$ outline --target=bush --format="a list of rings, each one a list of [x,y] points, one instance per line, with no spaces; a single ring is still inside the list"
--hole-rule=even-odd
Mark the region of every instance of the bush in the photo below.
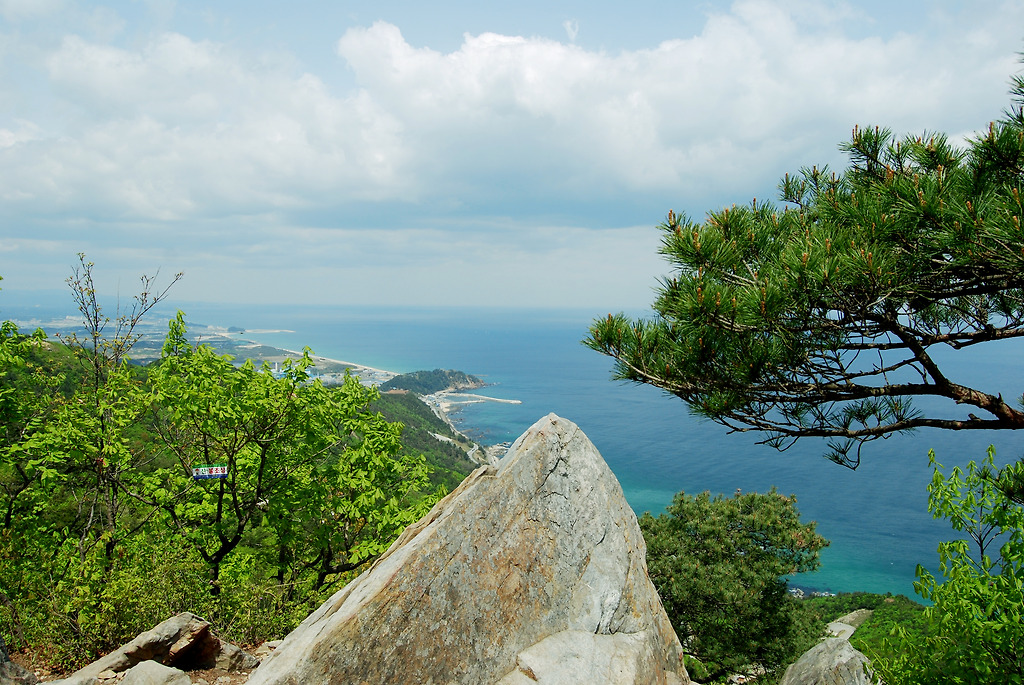
[[[647,513],[639,520],[648,548],[647,560],[650,574],[697,677],[712,680],[733,673],[767,673],[769,678],[813,644],[821,632],[808,617],[799,600],[789,596],[783,576],[817,568],[819,550],[828,543],[814,532],[814,524],[801,524],[793,497],[786,497],[773,490],[768,493],[738,493],[733,497],[677,494],[667,513],[656,518]]]
[[[1000,479],[994,476],[994,451],[992,447],[980,465],[970,461],[965,469],[955,468],[947,478],[931,452],[929,457],[936,468],[929,490],[929,509],[936,518],[945,518],[967,538],[939,544],[939,577],[919,565],[916,591],[933,605],[924,610],[922,618],[923,629],[919,634],[906,626],[897,625],[883,652],[877,655],[876,668],[886,682],[893,685],[945,682],[966,683],[1024,683],[1024,508],[1000,489]]]

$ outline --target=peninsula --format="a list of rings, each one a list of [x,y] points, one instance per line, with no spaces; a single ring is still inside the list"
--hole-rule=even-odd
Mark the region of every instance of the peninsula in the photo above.
[[[467,460],[460,465],[461,458],[450,453],[445,466],[454,473],[466,474],[477,464],[494,462],[503,455],[508,445],[480,445],[457,428],[450,415],[466,405],[481,402],[520,404],[519,400],[502,399],[463,392],[487,387],[485,381],[461,371],[437,369],[404,374],[363,364],[310,354],[314,364],[308,371],[311,377],[327,385],[342,384],[347,374],[355,376],[363,385],[380,387],[382,396],[376,408],[393,421],[400,421],[407,426],[403,436],[414,450],[430,453],[435,449],[419,434],[428,435],[445,450],[458,450]],[[258,365],[267,363],[273,373],[279,373],[286,361],[302,358],[302,351],[274,347],[251,339],[262,334],[293,333],[288,330],[257,330],[187,321],[188,338],[192,344],[206,344],[219,354],[232,356],[237,365],[249,360]],[[143,321],[137,330],[142,335],[131,350],[131,362],[141,365],[151,364],[160,358],[167,324]],[[65,335],[80,330],[81,322],[73,317],[43,321],[38,319],[13,317],[12,321],[25,330],[40,327],[49,332]],[[428,426],[413,406],[403,403],[394,394],[409,394],[428,408],[445,426]]]

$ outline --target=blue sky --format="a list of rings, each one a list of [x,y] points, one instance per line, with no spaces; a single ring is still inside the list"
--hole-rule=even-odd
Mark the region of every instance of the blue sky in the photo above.
[[[657,225],[671,208],[697,218],[722,205],[774,198],[779,177],[809,164],[843,166],[836,147],[855,125],[886,125],[900,132],[942,131],[963,140],[1001,114],[1024,41],[1024,2],[837,2],[829,0],[743,0],[735,2],[371,2],[246,2],[0,0],[0,273],[5,291],[58,290],[81,251],[95,263],[100,289],[129,296],[139,274],[185,272],[173,295],[182,301],[572,307],[612,310],[645,308],[665,267],[658,254]]]

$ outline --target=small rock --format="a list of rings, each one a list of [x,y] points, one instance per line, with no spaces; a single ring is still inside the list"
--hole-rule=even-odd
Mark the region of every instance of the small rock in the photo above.
[[[160,662],[167,661],[176,665],[189,665],[196,661],[212,661],[220,648],[220,640],[213,635],[206,621],[189,613],[181,613],[163,622],[152,629],[139,635],[126,645],[77,671],[63,681],[57,681],[64,685],[76,685],[80,683],[91,683],[99,679],[99,674],[107,671],[120,672],[127,670],[142,662],[153,660]]]
[[[265,641],[253,651],[253,656],[261,661],[268,656],[281,644],[282,640]]]
[[[221,641],[219,650],[215,659],[215,666],[229,672],[237,672],[243,670],[250,670],[255,668],[261,663],[259,659],[236,646],[226,642]]]
[[[131,668],[125,675],[121,685],[191,685],[191,679],[184,672],[158,663],[154,661],[144,661]]]
[[[218,667],[229,672],[254,669],[259,663],[258,659],[235,646],[222,641],[214,635],[208,622],[190,613],[181,613],[163,622],[152,629],[141,634],[124,646],[74,673],[65,680],[53,682],[62,685],[90,685],[98,681],[111,681],[115,674],[122,673],[140,663],[151,661],[187,670]]]
[[[38,682],[38,677],[33,673],[23,668],[9,659],[8,651],[1,635],[0,638],[0,684],[7,685],[33,685]]]
[[[853,626],[843,622],[837,621],[832,621],[827,627],[829,633],[834,637],[848,640],[856,630]]]

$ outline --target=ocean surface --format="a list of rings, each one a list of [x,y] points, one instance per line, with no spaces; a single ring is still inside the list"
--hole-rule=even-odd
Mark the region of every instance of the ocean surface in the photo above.
[[[791,583],[808,589],[833,592],[866,591],[912,596],[916,564],[938,570],[937,543],[955,536],[945,521],[933,519],[927,511],[928,450],[933,447],[946,468],[982,458],[989,444],[995,444],[999,463],[1015,462],[1024,452],[1024,431],[980,432],[924,431],[869,444],[860,467],[855,472],[823,459],[824,443],[806,439],[784,453],[756,444],[757,435],[733,433],[714,423],[692,417],[682,402],[651,387],[611,381],[612,361],[580,345],[591,320],[608,312],[451,309],[380,309],[341,307],[238,306],[177,303],[194,323],[247,329],[242,337],[285,349],[312,348],[317,355],[400,372],[439,368],[457,369],[479,376],[490,385],[478,393],[522,402],[468,404],[452,417],[463,432],[489,444],[510,441],[551,411],[578,424],[597,447],[623,486],[627,500],[637,513],[663,511],[675,493],[765,491],[774,486],[784,494],[795,494],[803,520],[817,520],[818,532],[830,540],[818,572],[796,576]],[[946,354],[952,378],[1018,398],[1024,385],[1024,341],[1013,341],[983,350]],[[169,319],[174,311],[154,313]]]

